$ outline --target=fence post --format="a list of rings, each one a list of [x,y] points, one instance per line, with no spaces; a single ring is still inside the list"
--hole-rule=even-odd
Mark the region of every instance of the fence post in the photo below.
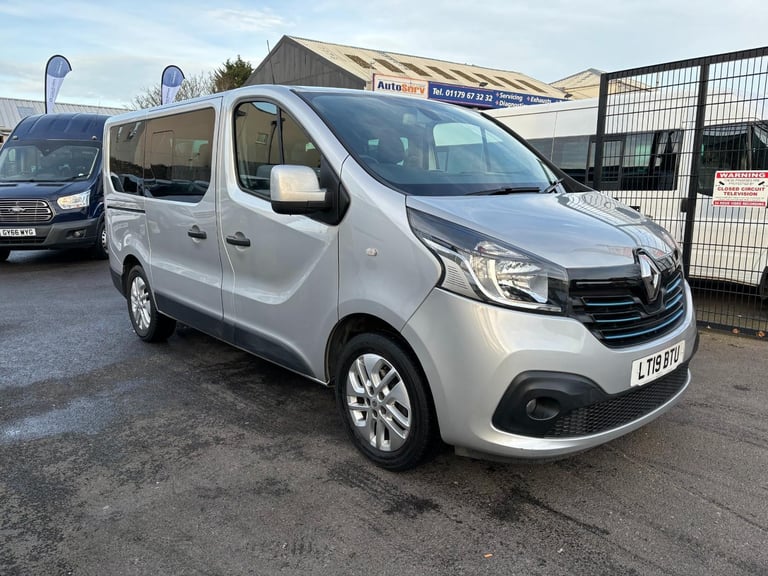
[[[602,182],[603,145],[607,111],[609,75],[606,73],[602,73],[600,79],[600,86],[598,112],[595,136],[595,146],[594,169],[592,187],[596,190],[600,190]]]
[[[699,88],[695,116],[690,175],[685,221],[685,227],[683,241],[683,263],[685,277],[689,276],[693,243],[697,198],[699,183],[699,168],[707,106],[709,74],[710,66],[709,62],[704,62],[700,65],[699,76]]]

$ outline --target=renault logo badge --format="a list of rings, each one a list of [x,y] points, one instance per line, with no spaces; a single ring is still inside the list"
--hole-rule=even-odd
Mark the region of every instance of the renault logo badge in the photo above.
[[[661,283],[661,273],[655,262],[647,254],[641,253],[638,255],[639,260],[641,275],[646,291],[649,303],[655,301],[659,294]]]

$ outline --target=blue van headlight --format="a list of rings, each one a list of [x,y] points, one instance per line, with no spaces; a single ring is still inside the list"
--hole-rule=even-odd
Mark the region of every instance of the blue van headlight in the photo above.
[[[409,210],[409,221],[414,234],[440,259],[444,271],[439,286],[445,289],[468,297],[509,307],[546,312],[562,313],[566,310],[567,294],[567,272],[562,268],[493,238],[425,213]]]
[[[63,209],[75,209],[87,207],[89,203],[90,193],[90,189],[77,194],[67,196],[63,196],[57,199],[58,206]]]

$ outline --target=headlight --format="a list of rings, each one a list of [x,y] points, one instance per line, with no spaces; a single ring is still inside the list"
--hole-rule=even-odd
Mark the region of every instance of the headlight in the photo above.
[[[492,238],[433,216],[409,209],[409,221],[414,232],[442,262],[444,270],[440,283],[440,287],[465,296],[509,307],[550,312],[564,312],[567,300],[567,275],[564,269]]]
[[[85,190],[87,191],[77,194],[68,196],[64,196],[57,199],[58,206],[63,209],[74,209],[87,207],[89,203],[90,190]]]

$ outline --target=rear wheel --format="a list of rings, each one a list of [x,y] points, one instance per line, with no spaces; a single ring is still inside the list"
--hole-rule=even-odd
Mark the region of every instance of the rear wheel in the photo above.
[[[10,254],[10,249],[0,249],[0,262],[3,262],[7,260]]]
[[[143,340],[149,342],[163,341],[172,335],[176,327],[176,321],[158,312],[154,300],[150,287],[143,268],[137,265],[128,274],[128,309],[131,322],[135,332]]]
[[[362,334],[351,339],[342,351],[335,380],[337,405],[349,436],[356,447],[377,465],[390,470],[405,470],[420,464],[434,452],[437,436],[437,425],[431,398],[422,373],[412,355],[393,339],[379,334]]]

